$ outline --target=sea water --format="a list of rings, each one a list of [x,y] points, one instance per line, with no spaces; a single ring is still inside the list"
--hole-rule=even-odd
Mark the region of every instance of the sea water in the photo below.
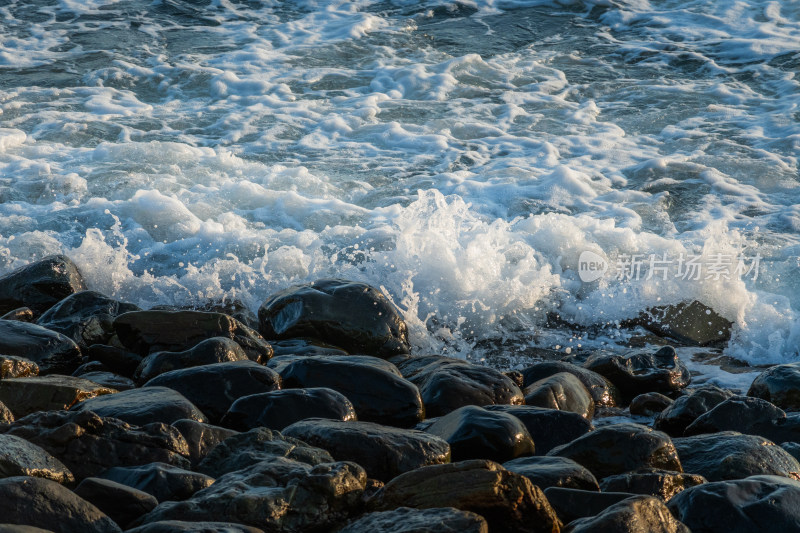
[[[415,351],[466,355],[538,345],[567,352],[627,339],[618,324],[654,306],[699,300],[735,324],[724,355],[752,364],[787,362],[800,358],[800,79],[800,3],[764,0],[297,0],[1,0],[0,5],[0,273],[51,253],[65,253],[76,261],[92,289],[144,306],[238,299],[254,310],[272,291],[330,275],[360,280],[382,288],[401,310],[409,324]],[[587,252],[607,269],[598,279],[584,281],[581,256]],[[574,326],[569,332],[546,327],[553,315]],[[686,273],[684,259],[705,270]]]

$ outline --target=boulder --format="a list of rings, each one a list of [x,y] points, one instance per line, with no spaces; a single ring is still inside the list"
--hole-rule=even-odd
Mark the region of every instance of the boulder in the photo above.
[[[37,315],[42,313],[62,299],[74,293],[86,288],[82,277],[76,265],[64,255],[47,256],[39,261],[26,265],[0,277],[0,314],[4,314],[21,307],[28,307]]]
[[[110,371],[128,378],[133,378],[135,372],[142,360],[142,356],[118,347],[100,344],[90,345],[86,352],[87,357],[91,361],[96,361],[101,363]]]
[[[653,353],[639,352],[625,355],[603,352],[596,353],[589,357],[584,365],[588,369],[604,376],[617,386],[624,397],[630,399],[639,394],[650,392],[673,393],[679,391],[689,385],[691,378],[689,370],[679,358],[673,347],[666,346]]]
[[[375,533],[489,533],[488,525],[483,517],[474,513],[460,510],[450,507],[445,508],[417,509],[401,507],[390,511],[368,513],[338,531],[338,533],[362,533],[366,532]]]
[[[281,430],[294,423],[310,418],[322,418],[345,421],[352,421],[357,419],[353,405],[344,395],[328,388],[308,388],[306,389],[289,389],[248,395],[235,400],[221,421],[221,425],[241,431],[245,431],[257,427],[265,427],[270,429]]]
[[[19,476],[28,476],[48,479],[62,484],[74,482],[74,477],[66,466],[40,447],[14,435],[0,434],[0,478]]]
[[[632,415],[652,417],[658,415],[672,404],[673,400],[662,394],[655,392],[651,392],[638,395],[631,401],[629,408]]]
[[[582,518],[593,517],[601,513],[608,508],[635,495],[630,493],[608,492],[602,492],[591,490],[582,490],[569,488],[551,487],[544,490],[545,494],[560,519],[566,524]]]
[[[81,364],[81,353],[79,347],[68,337],[35,324],[5,320],[0,320],[0,354],[23,357],[37,364],[40,374],[52,373],[69,374]]]
[[[686,489],[706,482],[705,477],[694,474],[686,474],[654,469],[644,469],[639,471],[607,477],[601,482],[600,487],[604,492],[623,492],[655,496],[666,502],[676,494]]]
[[[577,413],[587,419],[591,419],[595,408],[593,400],[588,391],[578,378],[569,373],[563,372],[538,380],[525,388],[525,404],[535,406]]]
[[[193,465],[199,463],[215,446],[223,441],[227,438],[238,433],[229,429],[204,423],[189,419],[182,419],[172,423],[171,426],[177,429],[187,442],[189,452],[188,455]]]
[[[721,316],[709,307],[697,301],[693,301],[689,303],[684,302],[674,305],[654,307],[643,313],[633,322],[659,335],[677,340],[683,344],[702,346],[722,344],[730,340],[732,322]]]
[[[370,477],[383,481],[387,481],[401,474],[423,466],[450,462],[450,447],[447,442],[433,435],[414,430],[403,430],[367,422],[346,422],[324,419],[309,419],[291,425],[284,429],[283,434],[326,450],[337,460],[357,462],[364,467]]]
[[[682,436],[686,428],[698,417],[720,403],[735,395],[730,391],[713,386],[704,386],[678,398],[658,415],[654,422],[654,428],[675,437]]]
[[[346,351],[334,346],[329,345],[312,339],[303,339],[292,338],[288,339],[271,341],[270,343],[273,348],[275,357],[285,355],[305,356],[314,355],[336,355],[345,356],[349,354]]]
[[[503,463],[503,467],[511,471],[527,477],[533,484],[544,490],[550,487],[557,487],[572,488],[581,490],[600,491],[598,481],[588,469],[569,459],[561,457],[522,457]]]
[[[91,371],[80,375],[79,377],[93,382],[103,387],[120,391],[128,390],[136,388],[136,384],[129,378],[106,371]]]
[[[522,370],[524,387],[529,386],[535,382],[559,373],[567,372],[579,379],[589,392],[594,402],[597,407],[614,407],[622,403],[619,391],[614,384],[598,373],[565,361],[544,361],[536,363]]]
[[[762,436],[777,444],[800,441],[800,416],[787,417],[784,411],[767,401],[762,399],[743,396],[735,396],[722,402],[696,419],[684,432],[685,436],[729,431]]]
[[[554,448],[546,455],[566,457],[586,467],[598,478],[629,472],[642,468],[658,468],[678,472],[683,472],[676,449],[668,435],[637,424],[626,423],[604,426],[582,436],[569,443]]]
[[[95,344],[106,344],[114,334],[113,325],[114,318],[122,313],[140,310],[138,306],[114,300],[96,292],[87,290],[71,294],[51,307],[36,321],[39,325],[62,334],[70,338],[83,349]]]
[[[152,353],[142,359],[133,376],[139,383],[144,383],[153,378],[166,372],[217,363],[249,360],[243,349],[234,341],[225,337],[214,337],[203,341],[188,350],[180,352],[169,352],[165,351]]]
[[[349,352],[384,357],[388,357],[409,351],[407,326],[394,305],[377,289],[363,283],[339,279],[322,279],[311,283],[292,286],[271,296],[260,307],[258,313],[261,333],[268,339],[280,339],[307,337],[340,347]]]
[[[151,495],[159,502],[168,501],[181,501],[189,498],[197,491],[208,487],[214,482],[214,478],[167,464],[155,462],[143,465],[124,467],[113,467],[100,474],[101,478],[137,489]]]
[[[225,522],[210,522],[206,521],[200,522],[190,522],[174,520],[167,520],[150,523],[132,529],[128,529],[126,533],[264,533],[262,529],[235,523]]]
[[[544,455],[555,447],[570,442],[594,429],[591,422],[578,414],[566,411],[529,406],[490,405],[484,408],[488,410],[505,412],[512,415],[522,421],[535,443],[535,455]]]
[[[780,444],[781,447],[796,459],[800,460],[800,442],[785,442]]]
[[[35,318],[35,314],[30,308],[26,307],[21,307],[3,314],[0,319],[5,320],[15,320],[25,322],[33,322]]]
[[[206,421],[205,415],[193,404],[182,395],[173,389],[165,387],[152,386],[139,389],[135,389],[119,392],[115,394],[96,397],[74,405],[70,410],[77,411],[91,411],[102,417],[112,417],[134,425],[143,425],[155,422],[169,424],[177,420],[188,418],[202,422]]]
[[[91,398],[117,392],[116,390],[105,387],[86,379],[69,376],[52,374],[45,376],[38,376],[22,378],[15,378],[0,380],[0,399],[14,414],[17,419],[37,411],[44,411],[68,409],[75,404]]]
[[[691,533],[690,529],[674,518],[663,502],[655,497],[642,495],[628,498],[609,507],[596,516],[579,519],[570,523],[564,533],[593,533],[601,531],[605,533]]]
[[[74,490],[75,494],[92,504],[123,528],[129,526],[133,521],[154,509],[158,504],[157,499],[147,493],[128,486],[105,479],[91,477],[83,480]]]
[[[787,411],[800,411],[800,363],[789,363],[770,367],[755,378],[746,395],[766,400]]]
[[[33,376],[39,375],[39,368],[37,364],[23,357],[7,355],[0,355],[0,380],[12,378],[19,378]]]

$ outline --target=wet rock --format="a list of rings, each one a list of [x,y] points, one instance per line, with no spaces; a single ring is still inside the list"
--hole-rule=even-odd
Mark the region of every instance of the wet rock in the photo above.
[[[139,311],[122,314],[114,320],[114,327],[120,341],[127,349],[143,356],[159,351],[180,352],[188,350],[204,340],[216,337],[225,337],[233,340],[240,346],[251,360],[263,363],[272,356],[272,349],[260,334],[226,314],[196,311]]]
[[[377,510],[387,510],[402,507],[411,507],[421,509],[447,507],[473,512],[485,518],[492,532],[558,532],[562,524],[541,490],[523,476],[507,470],[493,461],[479,460],[470,460],[461,462],[423,467],[398,476],[384,486],[372,499],[371,506]]]
[[[598,481],[588,469],[569,459],[561,457],[540,457],[522,457],[503,463],[503,467],[526,477],[535,485],[544,490],[550,487],[557,487],[572,488],[581,490],[600,491]]]
[[[68,375],[78,367],[81,362],[81,352],[77,345],[70,339],[63,335],[34,324],[15,321],[0,320],[0,354],[23,357],[37,364],[41,374],[56,373]]]
[[[594,413],[594,403],[588,391],[577,377],[569,373],[563,372],[539,380],[525,388],[525,403],[529,405],[578,413],[586,419],[591,419]]]
[[[22,525],[0,524],[0,533],[54,533],[50,530],[46,530],[32,526]]]
[[[195,405],[206,415],[211,423],[218,423],[234,402],[241,397],[280,389],[280,376],[274,371],[250,360],[233,362],[213,364],[172,371],[161,374],[146,383],[145,388],[166,387],[175,390]]]
[[[712,309],[697,301],[687,303],[683,302],[676,305],[654,307],[641,315],[634,323],[662,336],[672,338],[684,344],[702,346],[721,344],[730,340],[732,322],[722,317]]]
[[[676,494],[686,489],[706,482],[705,477],[694,474],[685,474],[653,469],[647,469],[639,471],[607,477],[599,485],[604,492],[623,492],[655,496],[665,501],[669,500]]]
[[[30,308],[26,307],[20,307],[4,314],[0,316],[0,320],[14,320],[24,322],[33,322],[35,318],[35,314]]]
[[[0,355],[0,380],[4,380],[10,378],[20,378],[24,377],[35,376],[39,374],[39,368],[37,364],[23,357],[6,355]]]
[[[182,352],[156,352],[149,355],[142,360],[132,377],[140,383],[144,383],[153,378],[166,372],[217,363],[249,360],[243,349],[234,341],[225,337],[215,337],[200,342],[190,349]]]
[[[371,367],[389,372],[399,377],[403,377],[398,368],[391,361],[371,356],[357,355],[328,355],[322,356],[300,355],[282,355],[273,357],[265,365],[280,373],[281,373],[290,365],[295,362],[309,359],[316,360],[324,360],[328,362],[336,362],[362,365]]]
[[[80,291],[68,296],[54,305],[38,318],[37,324],[62,334],[70,338],[83,349],[94,344],[106,344],[114,333],[113,326],[113,319],[122,313],[141,310],[138,306],[114,300],[94,291]]]
[[[525,368],[522,372],[525,387],[529,386],[539,380],[564,372],[570,373],[580,380],[589,392],[594,402],[597,407],[613,407],[619,405],[621,401],[619,390],[609,380],[597,373],[587,369],[565,361],[544,361]]]
[[[369,513],[344,527],[337,533],[362,533],[368,531],[372,533],[489,533],[488,525],[483,517],[471,512],[458,510],[453,508],[414,509],[405,507],[401,507],[390,511]]]
[[[198,465],[197,470],[212,477],[218,478],[230,472],[247,469],[258,463],[271,461],[276,458],[284,458],[314,466],[319,464],[333,462],[331,455],[325,450],[315,447],[290,436],[264,428],[257,428],[244,433],[239,433],[229,437],[212,449]]]
[[[785,442],[780,444],[780,447],[786,451],[796,459],[800,462],[800,442]]]
[[[81,378],[86,379],[106,388],[114,389],[118,391],[129,390],[136,387],[135,383],[130,379],[107,371],[93,371],[80,375]]]
[[[555,447],[570,442],[587,433],[593,429],[592,423],[580,415],[575,413],[531,406],[514,406],[494,405],[484,407],[488,410],[505,412],[512,415],[522,421],[534,441],[536,455],[544,455]]]
[[[303,441],[328,451],[336,460],[353,461],[364,467],[370,477],[383,481],[388,481],[396,476],[423,466],[448,462],[450,458],[450,446],[443,440],[433,435],[414,430],[403,430],[367,422],[346,422],[323,419],[310,419],[293,424],[283,430],[283,434]]]
[[[74,490],[75,494],[95,506],[124,529],[136,519],[154,509],[158,504],[157,499],[145,492],[110,480],[91,477],[83,480]]]
[[[566,524],[578,519],[597,515],[612,506],[635,495],[629,493],[607,492],[600,492],[592,490],[583,490],[568,488],[553,487],[545,489],[545,494],[560,519]]]
[[[144,523],[168,520],[199,521],[214,520],[235,522],[262,528],[268,531],[330,531],[347,520],[359,510],[366,481],[364,470],[356,464],[344,462],[328,463],[312,466],[280,457],[258,463],[245,470],[230,473],[217,479],[213,485],[196,493],[188,500],[181,502],[164,502],[142,519]]]
[[[112,394],[118,391],[103,386],[83,378],[51,374],[52,375],[0,380],[0,399],[14,414],[17,419],[37,411],[61,410],[69,408],[79,402],[102,395]]]
[[[692,533],[687,527],[673,517],[669,510],[661,500],[650,496],[635,496],[624,500],[609,507],[596,516],[579,519],[570,523],[564,533],[592,533],[601,531],[605,533]]]
[[[0,424],[9,424],[14,422],[15,418],[12,412],[0,401]]]
[[[142,427],[135,427],[113,418],[103,418],[91,412],[52,411],[32,414],[19,420],[8,426],[0,426],[0,432],[21,437],[41,447],[64,463],[79,481],[87,477],[94,477],[112,466],[128,466],[158,462],[164,462],[186,468],[191,465],[184,456],[189,455],[186,441],[176,429],[162,424],[152,424]]]
[[[685,470],[703,476],[709,481],[719,481],[744,478],[750,476],[764,474],[796,478],[800,478],[800,463],[786,451],[765,438],[753,435],[744,435],[734,432],[714,433],[674,439],[674,444]]]
[[[297,359],[279,371],[283,381],[283,388],[308,388],[323,387],[332,389],[346,396],[353,405],[359,420],[403,427],[413,426],[424,418],[424,408],[419,391],[415,385],[387,370],[357,361],[348,361],[346,357],[331,358],[324,356],[311,356]]]
[[[396,365],[404,377],[418,387],[424,404],[427,416],[436,417],[444,415],[466,405],[523,404],[524,400],[521,390],[509,377],[494,369],[469,363],[465,361],[441,356],[409,357]]]
[[[641,394],[634,397],[630,404],[630,412],[632,415],[647,416],[655,416],[659,414],[672,404],[673,400],[662,394],[655,392]]]
[[[132,378],[143,358],[139,355],[117,347],[106,345],[96,344],[89,347],[86,352],[89,360],[100,362],[111,371],[128,378]]]
[[[134,425],[143,425],[155,422],[161,422],[167,424],[185,418],[193,419],[202,422],[206,421],[205,415],[193,404],[182,395],[173,389],[165,387],[150,386],[150,387],[119,392],[115,394],[96,397],[74,405],[70,410],[77,411],[91,411],[102,417],[112,417]]]
[[[336,355],[345,356],[349,354],[346,351],[334,346],[310,339],[299,339],[293,338],[289,339],[272,341],[270,343],[273,348],[275,357],[286,355],[304,356],[317,355]]]
[[[235,299],[227,299],[224,301],[208,301],[201,304],[196,309],[202,311],[220,313],[228,315],[236,319],[253,330],[257,330],[259,326],[258,318],[241,300]]]
[[[769,368],[756,377],[746,395],[766,400],[787,411],[800,411],[800,363],[790,363],[773,366]]]
[[[708,483],[687,489],[674,497],[667,505],[676,518],[680,520],[695,533],[759,533],[764,531],[787,532],[800,530],[800,482],[776,476],[758,475],[739,480],[723,481]]]
[[[686,428],[684,435],[689,436],[707,433],[715,433],[723,431],[732,431],[765,437],[777,444],[788,442],[800,441],[800,416],[787,417],[784,411],[766,400],[743,396],[735,396],[722,402],[706,413],[702,415]]]
[[[144,465],[125,467],[112,467],[101,474],[101,478],[113,481],[139,490],[151,495],[160,502],[167,501],[181,501],[189,498],[196,492],[213,484],[214,478],[167,464],[157,462]]]
[[[377,289],[366,284],[339,279],[322,279],[311,283],[293,286],[270,296],[259,309],[260,332],[268,339],[282,339],[300,337],[308,337],[342,348],[348,352],[384,357],[409,352],[407,326],[394,305]]]
[[[443,439],[449,443],[453,461],[472,459],[487,459],[499,462],[508,461],[517,457],[534,454],[534,443],[523,423],[512,415],[499,411],[489,411],[476,406],[464,406],[440,418],[425,431]]]
[[[659,414],[654,423],[654,428],[675,437],[682,436],[685,430],[694,420],[720,403],[735,395],[730,391],[713,386],[704,386],[676,399],[672,404]]]
[[[624,423],[605,426],[586,434],[571,442],[552,449],[547,455],[566,457],[573,460],[587,468],[598,478],[602,478],[643,468],[658,468],[683,473],[676,449],[668,435],[637,424]]]
[[[241,431],[245,431],[257,427],[265,427],[270,429],[281,430],[296,422],[310,418],[321,418],[345,421],[352,421],[357,419],[353,405],[345,396],[331,389],[325,388],[310,388],[306,389],[286,389],[241,397],[233,403],[221,421],[221,425]]]
[[[617,386],[624,397],[631,398],[639,394],[650,392],[672,393],[687,387],[691,381],[691,376],[688,369],[671,346],[666,346],[653,353],[636,353],[624,355],[602,352],[596,353],[589,357],[583,366],[604,376]]]
[[[195,421],[190,419],[181,419],[171,424],[171,426],[177,429],[185,439],[187,443],[189,452],[189,457],[194,466],[198,463],[218,444],[231,436],[238,434],[238,432],[225,428]]]
[[[47,256],[39,261],[26,265],[0,277],[0,313],[4,314],[21,307],[28,307],[37,315],[42,313],[62,299],[74,293],[86,288],[81,275],[76,265],[64,255]]]
[[[74,477],[66,466],[40,447],[16,436],[5,434],[0,434],[0,477],[26,476],[37,477],[51,480],[60,483],[74,483]]]
[[[190,522],[174,520],[167,520],[150,523],[128,530],[127,533],[264,533],[263,530],[253,527],[240,524],[225,522]]]

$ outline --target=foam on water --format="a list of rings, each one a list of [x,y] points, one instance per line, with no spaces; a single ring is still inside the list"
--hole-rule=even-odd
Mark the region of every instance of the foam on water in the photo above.
[[[800,343],[800,185],[797,156],[800,152],[800,7],[772,1],[490,0],[243,2],[13,0],[0,7],[0,272],[50,253],[65,252],[76,260],[92,288],[145,306],[237,297],[254,309],[268,294],[291,284],[334,274],[382,286],[408,319],[417,350],[468,352],[484,341],[590,346],[619,339],[618,323],[651,306],[698,299],[736,323],[726,354],[757,364],[797,360]],[[578,259],[584,250],[600,254],[612,263],[632,254],[697,255],[708,265],[718,256],[761,256],[758,277],[683,279],[674,275],[621,281],[610,275],[586,284],[578,276]],[[582,327],[604,325],[590,338],[541,330],[551,313]]]

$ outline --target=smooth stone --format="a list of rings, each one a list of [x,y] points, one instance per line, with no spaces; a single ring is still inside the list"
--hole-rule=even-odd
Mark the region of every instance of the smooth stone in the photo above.
[[[600,374],[574,364],[563,361],[542,361],[522,370],[524,385],[526,387],[539,380],[563,372],[570,373],[580,380],[589,392],[597,407],[614,407],[622,403],[619,391],[614,384]]]
[[[166,520],[151,523],[127,530],[127,533],[265,533],[262,529],[235,523],[227,522],[211,522],[207,521],[197,522],[193,521],[191,522],[175,520]]]
[[[561,520],[567,525],[577,519],[596,516],[608,508],[635,495],[630,493],[608,492],[602,492],[591,490],[583,490],[568,488],[552,487],[544,490],[545,495]]]
[[[555,447],[572,441],[594,429],[590,421],[578,414],[566,411],[562,411],[531,406],[519,406],[491,405],[484,408],[488,410],[504,412],[513,415],[523,423],[534,441],[536,455],[544,455]]]
[[[477,406],[464,406],[440,418],[425,431],[437,436],[449,444],[453,462],[471,459],[487,459],[499,462],[504,462],[521,456],[532,455],[535,450],[534,443],[525,426],[518,418],[501,411],[489,411]]]
[[[368,513],[341,529],[336,533],[362,533],[366,532],[375,533],[489,533],[488,524],[484,518],[474,513],[460,510],[450,507],[445,508],[417,509],[401,507],[390,511]]]
[[[182,352],[168,352],[164,351],[152,353],[143,359],[136,370],[133,377],[138,383],[144,383],[159,375],[170,371],[217,363],[249,360],[243,349],[234,341],[225,337],[214,337],[200,342],[190,349]]]
[[[13,320],[25,322],[33,322],[35,318],[35,314],[30,308],[26,307],[20,307],[4,314],[0,316],[0,320]]]
[[[107,368],[115,373],[132,379],[136,370],[141,362],[143,358],[139,355],[121,348],[113,346],[98,344],[89,346],[85,355],[92,361],[96,361],[101,363]]]
[[[276,356],[270,359],[265,365],[280,373],[281,373],[290,365],[295,362],[309,359],[314,360],[323,360],[327,362],[335,362],[349,364],[355,364],[373,367],[373,368],[386,371],[399,377],[403,377],[398,368],[391,361],[371,356],[361,355],[333,355],[288,355]]]
[[[127,527],[136,519],[151,511],[158,505],[158,501],[151,495],[142,491],[110,480],[91,477],[83,480],[74,490],[75,494],[95,506],[122,527]]]
[[[39,528],[38,527],[22,525],[0,524],[0,533],[54,533],[52,530]]]
[[[39,375],[39,368],[36,363],[24,357],[8,355],[0,355],[0,380],[12,378],[21,378]]]
[[[309,337],[343,349],[350,353],[364,354],[382,357],[386,357],[409,352],[409,346],[407,326],[396,308],[378,289],[363,283],[339,279],[321,279],[314,282],[290,287],[271,296],[260,306],[258,313],[260,326],[259,331],[268,339],[282,339],[302,337]]]
[[[86,289],[83,279],[77,267],[68,257],[61,255],[47,256],[39,261],[28,264],[0,277],[0,313],[4,314],[21,307],[28,307],[37,315],[42,313],[62,299],[76,292]]]
[[[270,430],[266,428],[257,428],[247,432],[235,434],[227,438],[213,448],[199,464],[195,470],[215,478],[219,478],[224,475],[231,472],[248,469],[261,462],[268,462],[276,458],[285,458],[313,466],[334,461],[333,457],[325,450],[279,432]]]
[[[578,378],[569,373],[563,372],[538,380],[524,389],[525,399],[525,404],[535,406],[573,412],[579,414],[588,420],[592,418],[595,409],[594,402],[588,391]]]
[[[782,448],[800,462],[800,442],[785,442],[780,444],[781,449]]]
[[[62,410],[67,409],[80,402],[100,396],[116,393],[115,389],[108,388],[87,379],[69,376],[50,374],[51,375],[20,378],[15,378],[0,380],[0,399],[14,414],[17,419],[38,411]]]
[[[755,378],[746,395],[766,400],[787,411],[800,411],[800,363],[789,363],[773,366],[764,371]]]
[[[125,313],[117,317],[114,322],[114,327],[121,344],[129,350],[144,356],[157,351],[181,352],[188,350],[204,340],[216,337],[225,337],[233,340],[242,348],[249,358],[257,362],[266,362],[272,355],[272,349],[259,333],[230,316],[219,313],[196,311],[140,311]]]
[[[19,476],[28,476],[48,479],[62,484],[74,482],[74,476],[64,464],[39,446],[35,445],[20,437],[6,434],[0,434],[0,478]]]
[[[257,330],[259,326],[257,315],[250,310],[241,300],[235,299],[230,299],[226,298],[225,301],[218,301],[210,300],[202,303],[195,308],[198,310],[208,312],[214,312],[228,315],[236,319],[253,330]]]
[[[425,407],[426,415],[430,417],[443,416],[465,405],[476,405],[481,406],[497,404],[508,404],[519,405],[524,403],[523,393],[511,378],[494,369],[469,363],[463,360],[439,356],[409,357],[396,365],[404,377],[418,387]]]
[[[681,437],[685,430],[694,420],[720,403],[733,396],[733,392],[713,386],[704,386],[678,398],[658,415],[654,422],[654,428],[675,437]]]
[[[665,346],[653,353],[638,352],[624,355],[602,352],[596,353],[589,357],[584,364],[586,368],[604,376],[617,386],[624,397],[631,398],[639,394],[650,392],[673,393],[679,391],[689,385],[691,381],[691,374],[686,366],[677,355],[674,348],[670,346]]]
[[[301,339],[294,338],[290,339],[271,341],[275,357],[286,355],[306,356],[313,355],[336,355],[347,356],[348,352],[337,347],[333,346],[311,339]]]
[[[171,424],[171,426],[177,429],[185,439],[187,443],[189,451],[188,455],[193,465],[198,464],[211,450],[228,437],[238,434],[238,432],[226,428],[199,422],[189,419],[181,419]]]
[[[370,477],[383,481],[387,481],[399,475],[423,466],[450,462],[450,447],[447,442],[434,435],[414,430],[404,430],[368,422],[354,421],[346,422],[323,419],[310,419],[293,424],[283,430],[283,434],[326,450],[337,460],[356,462],[365,468]]]
[[[181,501],[189,498],[197,491],[206,488],[214,483],[214,478],[167,464],[157,462],[144,465],[125,467],[113,467],[102,473],[100,477],[140,490],[153,496],[158,502],[171,501]]]
[[[678,472],[683,472],[677,451],[670,438],[665,434],[638,424],[626,423],[604,426],[582,436],[569,443],[554,448],[548,452],[548,456],[559,456],[571,459],[589,469],[598,479],[643,468],[658,468]]]
[[[674,518],[663,502],[657,498],[650,496],[643,495],[628,498],[607,508],[596,516],[579,519],[571,522],[564,532],[569,533],[593,533],[602,531],[604,533],[691,533],[690,529]]]
[[[145,388],[164,387],[177,391],[205,414],[211,423],[218,423],[236,400],[249,395],[272,391],[280,388],[281,380],[278,373],[251,360],[239,361],[206,365],[171,371],[161,374],[145,383]]]
[[[221,421],[221,425],[244,432],[259,426],[280,431],[291,424],[310,418],[321,418],[345,421],[352,421],[357,419],[353,405],[343,394],[327,388],[309,388],[305,389],[288,389],[249,395],[235,400]]]
[[[755,475],[775,475],[800,479],[800,463],[786,451],[763,437],[727,431],[715,434],[707,434],[674,439],[673,441],[685,470],[692,473],[702,475],[709,481],[719,481],[744,478]]]
[[[92,412],[52,411],[32,414],[6,426],[0,426],[0,433],[19,436],[42,448],[65,464],[79,481],[87,477],[94,477],[112,466],[130,466],[155,462],[164,462],[186,468],[190,467],[187,442],[177,429],[161,424],[151,424],[137,428],[114,418],[103,418]]]
[[[376,493],[369,504],[375,510],[389,510],[401,507],[411,507],[421,509],[447,507],[473,512],[485,518],[492,532],[549,533],[560,531],[561,523],[541,489],[532,484],[526,477],[507,470],[495,462],[484,460],[471,460],[423,467],[394,478]]]
[[[719,315],[711,308],[697,301],[693,301],[689,303],[684,302],[674,305],[654,307],[641,314],[635,322],[636,325],[640,325],[653,332],[664,337],[672,338],[684,344],[702,346],[721,344],[730,340],[732,322]]]
[[[765,400],[744,396],[734,396],[717,405],[712,409],[699,417],[683,431],[685,436],[691,436],[706,433],[716,433],[724,431],[735,431],[741,433],[761,436],[768,439],[777,444],[800,441],[800,416],[796,415],[787,418],[785,411]]]
[[[122,313],[141,310],[137,305],[121,302],[107,297],[97,292],[88,290],[74,293],[68,296],[54,305],[38,318],[36,323],[46,328],[62,334],[70,338],[83,349],[94,344],[106,344],[114,334],[113,323],[114,318]]]
[[[181,394],[170,388],[154,386],[124,391],[111,395],[99,396],[74,405],[71,411],[91,411],[102,417],[112,417],[134,425],[143,425],[155,422],[161,422],[167,424],[185,418],[189,418],[202,422],[206,421],[205,415],[193,404]]]
[[[557,487],[570,488],[582,490],[599,491],[598,481],[588,469],[569,459],[561,457],[548,457],[536,456],[534,457],[522,457],[503,463],[503,467],[526,477],[535,485],[543,490],[550,487]]]
[[[0,479],[0,514],[5,522],[44,528],[57,526],[58,531],[88,533],[114,533],[121,532],[119,526],[97,508],[58,483],[42,478],[20,476]]]
[[[68,337],[35,324],[5,320],[0,320],[0,354],[23,357],[37,364],[40,374],[57,373],[68,375],[81,364],[81,353],[79,347]]]
[[[672,399],[662,394],[655,392],[651,392],[638,395],[631,401],[629,408],[632,415],[645,416],[649,417],[658,415],[673,403]]]
[[[129,378],[106,371],[92,371],[80,375],[81,378],[86,379],[104,387],[114,389],[118,391],[130,390],[131,389],[136,388],[136,384]]]
[[[603,492],[624,492],[654,496],[667,501],[676,494],[686,489],[706,482],[705,477],[694,474],[686,474],[654,469],[646,469],[644,470],[608,477],[602,480],[600,487]]]

